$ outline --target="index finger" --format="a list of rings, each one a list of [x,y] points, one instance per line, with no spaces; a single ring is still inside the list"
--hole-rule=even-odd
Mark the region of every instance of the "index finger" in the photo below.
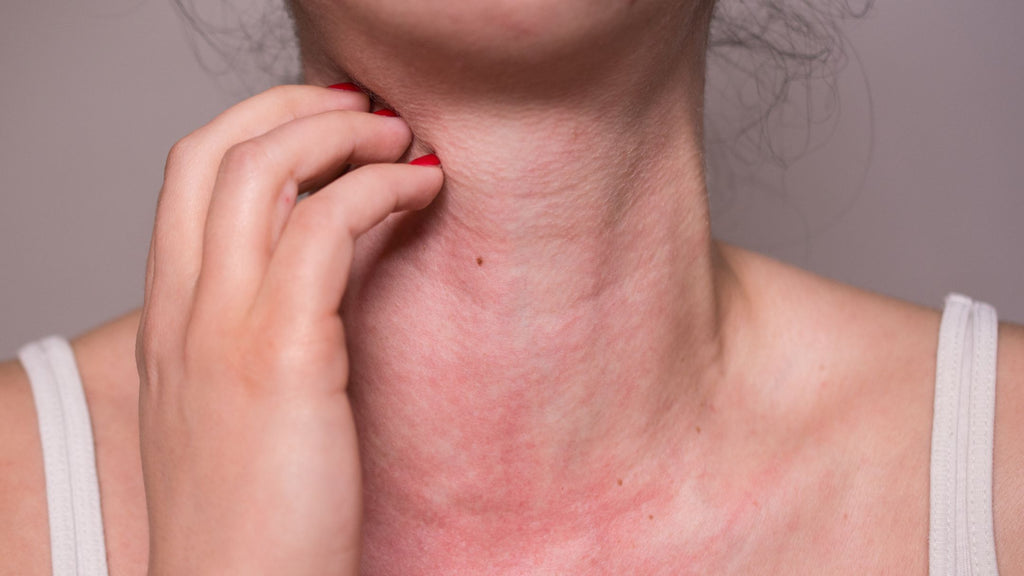
[[[333,110],[369,110],[370,103],[366,95],[358,91],[327,89],[315,86],[278,86],[245,100],[223,112],[206,125],[185,137],[172,147],[165,167],[164,184],[159,197],[147,272],[145,302],[146,315],[155,312],[166,320],[184,316],[178,308],[188,304],[201,266],[202,242],[209,204],[222,157],[233,145],[259,136],[291,121]],[[162,312],[150,310],[153,300],[167,302],[176,309]]]

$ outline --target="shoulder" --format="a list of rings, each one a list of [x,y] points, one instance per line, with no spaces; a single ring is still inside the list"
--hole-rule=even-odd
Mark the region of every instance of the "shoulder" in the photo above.
[[[997,366],[994,462],[993,467],[993,499],[997,556],[1001,576],[1024,575],[1024,417],[1024,326],[1007,323],[1001,323],[999,331]]]
[[[147,525],[138,444],[138,381],[134,359],[134,337],[139,317],[133,312],[86,333],[71,341],[89,409],[93,432],[105,536],[110,574],[145,573],[147,552]],[[5,519],[0,524],[0,574],[34,575],[50,574],[49,529],[44,466],[35,405],[28,376],[17,359],[0,363],[0,518]]]
[[[842,437],[858,444],[855,449],[871,451],[876,459],[891,454],[893,464],[906,463],[905,454],[919,455],[927,463],[941,311],[845,284],[748,251],[725,246],[727,260],[735,269],[760,331],[766,334],[757,338],[762,350],[782,363],[794,403],[803,409],[808,421],[825,428],[843,427]],[[781,393],[774,387],[771,392],[776,397]]]
[[[71,342],[88,403],[93,431],[107,554],[110,574],[145,574],[148,555],[148,522],[140,456],[138,416],[139,382],[135,359],[135,343],[140,314],[134,311],[77,337]]]
[[[802,370],[809,372],[826,366],[816,384],[835,383],[830,394],[820,395],[824,400],[813,405],[820,420],[844,423],[846,437],[857,438],[858,446],[847,447],[852,454],[867,446],[876,460],[888,455],[878,478],[884,478],[888,493],[895,494],[892,510],[907,511],[907,497],[924,505],[917,515],[927,522],[928,477],[935,374],[941,311],[852,287],[744,250],[724,246],[730,262],[740,262],[747,277],[741,283],[758,286],[755,297],[765,302],[759,307],[780,318],[771,324],[777,340],[790,349],[801,349]],[[998,343],[993,480],[993,505],[997,553],[1001,576],[1024,576],[1024,417],[1024,326],[1001,322]],[[862,465],[857,473],[863,476],[879,468]]]
[[[807,363],[804,368],[817,368],[824,362],[843,370],[847,380],[864,385],[874,381],[890,389],[893,384],[914,380],[929,390],[934,376],[941,311],[842,283],[750,251],[722,245],[723,254],[739,278],[738,282],[757,314],[759,323],[769,327],[773,336],[785,349],[773,351]],[[790,353],[797,346],[803,353],[795,356]]]
[[[27,375],[17,359],[0,363],[0,519],[0,555],[4,560],[0,573],[7,574],[43,575],[50,573],[49,538],[43,460],[33,397]]]
[[[773,368],[767,391],[770,409],[785,415],[779,433],[806,455],[809,470],[821,470],[828,501],[809,503],[808,516],[817,518],[819,533],[836,532],[835,543],[851,558],[870,550],[878,566],[899,567],[903,574],[927,569],[928,551],[930,441],[936,359],[941,311],[862,290],[744,250],[727,257],[732,262],[740,258],[740,280],[764,333],[758,353],[769,354],[780,368]]]

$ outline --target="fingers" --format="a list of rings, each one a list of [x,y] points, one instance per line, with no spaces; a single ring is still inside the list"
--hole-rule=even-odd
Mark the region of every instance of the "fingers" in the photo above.
[[[402,164],[374,164],[358,168],[318,192],[296,207],[289,220],[271,260],[265,281],[254,306],[259,317],[273,316],[282,320],[270,323],[279,326],[294,325],[294,319],[308,319],[336,314],[349,274],[355,238],[380,222],[395,211],[419,209],[430,203],[440,190],[443,183],[443,174],[439,167]]]
[[[361,498],[358,441],[347,395],[337,393],[347,386],[348,361],[342,322],[337,310],[351,262],[354,238],[395,211],[424,207],[440,190],[444,176],[437,166],[394,165],[412,138],[404,120],[368,114],[365,97],[307,87],[288,87],[245,101],[176,145],[169,158],[147,270],[147,296],[135,352],[140,373],[141,448],[150,514],[151,569],[162,574],[190,573],[200,563],[212,570],[231,565],[239,571],[289,572],[298,557],[310,573],[358,567]],[[296,205],[299,191],[321,184],[319,192]],[[265,504],[254,517],[247,503],[255,497]],[[341,176],[342,167],[354,163],[363,166]],[[264,555],[258,546],[273,543]]]
[[[262,135],[232,147],[224,156],[213,192],[203,244],[202,267],[196,298],[210,296],[218,302],[238,302],[247,307],[259,288],[275,245],[300,191],[309,184],[335,179],[347,163],[364,164],[396,161],[411,143],[411,134],[406,124],[399,119],[351,111],[330,111],[289,122]]]
[[[172,322],[187,316],[180,307],[189,301],[201,265],[202,241],[210,197],[223,155],[232,145],[258,136],[289,121],[333,110],[369,110],[369,100],[363,93],[328,89],[312,86],[279,86],[241,102],[218,116],[207,125],[182,139],[170,151],[165,169],[164,185],[160,194],[147,273],[146,300],[147,316],[156,315],[164,322]],[[168,310],[149,310],[151,304]]]

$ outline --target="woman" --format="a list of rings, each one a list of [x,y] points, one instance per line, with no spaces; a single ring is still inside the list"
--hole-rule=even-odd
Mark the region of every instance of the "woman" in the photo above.
[[[55,342],[31,347],[1,369],[5,474],[0,497],[0,550],[14,574],[40,574],[69,566],[113,573],[465,574],[984,573],[1021,574],[1023,570],[1024,425],[1013,418],[1024,406],[1024,327],[995,326],[991,309],[956,297],[948,303],[939,351],[940,314],[824,280],[711,239],[704,179],[701,118],[705,48],[712,1],[427,2],[294,0],[306,85],[278,88],[244,101],[179,142],[169,154],[150,252],[144,308],[75,340],[71,357]],[[89,430],[66,360],[80,372],[94,437],[100,500],[90,497],[89,443],[69,432],[68,462],[59,459],[60,428]],[[962,358],[972,362],[982,389],[956,404]],[[984,387],[995,383],[994,449],[985,431]],[[966,522],[950,514],[967,474]],[[971,432],[956,434],[958,411],[970,416]],[[977,341],[959,335],[967,325],[980,332]],[[947,466],[963,453],[967,472]],[[976,572],[947,571],[965,562]]]

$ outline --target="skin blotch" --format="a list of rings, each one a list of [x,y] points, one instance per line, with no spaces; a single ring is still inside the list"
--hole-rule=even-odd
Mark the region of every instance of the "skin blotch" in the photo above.
[[[483,258],[478,256],[476,259],[476,262],[478,266],[482,266],[483,264]]]
[[[617,479],[617,484],[618,486],[622,486],[623,484],[623,480],[621,479]]]
[[[702,431],[700,426],[696,426],[695,429],[695,430],[697,434],[701,434]]]

